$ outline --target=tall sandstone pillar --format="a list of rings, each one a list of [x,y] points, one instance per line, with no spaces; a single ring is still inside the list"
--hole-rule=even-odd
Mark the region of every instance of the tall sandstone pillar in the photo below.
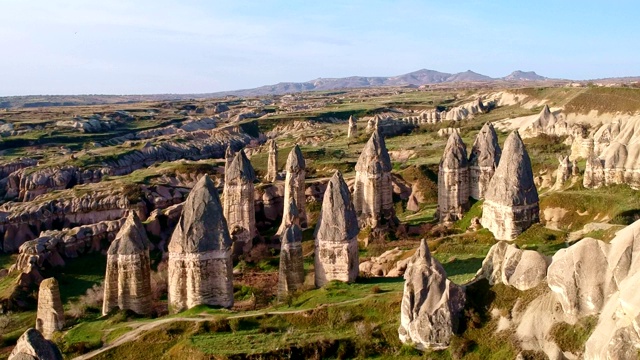
[[[281,245],[279,271],[278,290],[278,298],[282,300],[299,290],[301,290],[304,284],[304,267],[302,247],[302,232],[297,222],[297,210],[293,201],[289,203],[291,218],[289,223],[285,228],[281,237]]]
[[[231,252],[232,242],[216,189],[209,177],[205,175],[199,180],[190,193],[185,202],[182,214],[168,246],[169,256],[168,270],[169,304],[171,312],[178,312],[202,304],[225,307],[230,308],[233,304],[232,265]]]
[[[315,285],[320,287],[333,280],[337,280],[345,282],[355,282],[359,269],[358,246],[357,236],[359,232],[358,221],[351,199],[348,187],[339,171],[335,172],[328,184],[323,198],[323,202],[315,233]]]
[[[150,260],[149,253],[150,243],[147,237],[145,229],[135,211],[130,211],[128,217],[108,249],[107,256],[107,266],[104,284],[103,315],[105,315],[115,308],[134,311],[139,314],[148,314],[152,311],[150,276]]]
[[[493,175],[499,163],[501,155],[501,150],[498,142],[498,138],[492,123],[486,123],[479,132],[474,141],[469,159],[469,171],[470,175],[469,192],[471,197],[477,200],[484,199],[484,194]]]
[[[267,170],[266,181],[273,182],[277,180],[277,173],[278,169],[277,156],[278,151],[276,141],[271,139],[268,144],[268,165]]]
[[[279,236],[288,224],[290,217],[288,204],[293,201],[297,211],[298,223],[302,229],[307,227],[306,204],[305,186],[306,166],[305,161],[300,149],[297,144],[289,153],[286,164],[286,171],[284,193],[284,204],[283,219],[277,233]]]
[[[456,221],[462,218],[464,213],[469,207],[469,168],[467,158],[466,146],[457,132],[453,132],[450,136],[445,147],[444,153],[439,165],[438,182],[438,214],[440,222],[451,222]]]
[[[61,300],[58,282],[55,278],[49,278],[42,281],[39,286],[37,315],[36,322],[36,329],[41,332],[45,339],[51,339],[54,332],[62,330],[65,324],[64,311]]]
[[[539,222],[539,200],[537,190],[534,183],[531,162],[523,142],[518,132],[514,131],[508,137],[505,142],[500,162],[486,192],[481,223],[486,228],[490,230],[498,240],[512,240],[534,223]]]
[[[253,182],[256,179],[254,170],[244,151],[240,150],[235,156],[233,160],[225,171],[224,198],[224,216],[227,222],[229,232],[233,240],[233,248],[234,256],[236,256],[248,253],[252,247],[252,242],[257,233],[255,219],[254,186]]]
[[[391,171],[392,168],[390,158],[383,138],[379,131],[376,129],[365,146],[361,154],[355,167],[356,173],[353,194],[353,200],[354,206],[359,222],[362,227],[369,226],[376,228],[382,225],[386,225],[390,224],[395,226],[397,222],[392,196]]]
[[[348,122],[348,130],[347,137],[350,138],[355,138],[358,136],[357,125],[357,119],[352,116],[350,116]]]

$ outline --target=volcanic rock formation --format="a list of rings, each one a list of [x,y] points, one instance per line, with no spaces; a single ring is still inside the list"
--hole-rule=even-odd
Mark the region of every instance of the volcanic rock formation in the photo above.
[[[603,164],[601,159],[594,155],[588,157],[586,163],[583,180],[583,186],[586,188],[598,188],[605,185],[605,180],[604,169]]]
[[[304,283],[304,267],[302,247],[302,233],[300,227],[294,223],[287,226],[284,231],[281,238],[281,246],[279,270],[278,289],[278,299],[285,299],[297,291],[301,290]]]
[[[350,116],[348,122],[348,133],[347,137],[350,138],[355,138],[358,136],[357,125],[357,120],[354,116]]]
[[[278,150],[277,145],[275,140],[270,140],[268,143],[268,166],[267,170],[266,181],[270,182],[274,182],[277,178],[278,167],[277,156]]]
[[[31,328],[22,334],[18,340],[16,345],[9,356],[7,360],[63,360],[63,357],[56,345],[53,342],[46,340],[38,330]]]
[[[525,250],[519,249],[516,245],[508,243],[504,241],[501,241],[491,247],[489,251],[476,275],[475,279],[483,278],[488,280],[490,285],[500,283],[514,287],[519,290],[524,291],[536,287],[546,278],[548,263],[547,259],[541,254],[533,250]]]
[[[443,349],[448,347],[451,339],[458,326],[458,317],[464,306],[465,300],[464,290],[446,278],[446,273],[441,264],[431,256],[426,242],[423,238],[419,248],[408,263],[404,276],[405,281],[401,309],[401,324],[398,331],[400,339],[403,343],[411,342],[420,350],[431,349]]]
[[[107,266],[104,284],[104,296],[102,314],[106,315],[113,309],[130,310],[139,314],[148,314],[152,311],[151,300],[150,269],[150,259],[149,255],[150,245],[145,229],[136,214],[132,210],[109,248],[107,254]]]
[[[558,168],[556,172],[556,177],[555,188],[560,190],[564,184],[572,175],[572,169],[573,163],[569,160],[569,156],[558,157],[559,163]]]
[[[244,151],[240,150],[235,156],[228,169],[225,170],[224,198],[224,216],[228,225],[229,232],[233,239],[233,250],[234,256],[236,256],[248,253],[252,247],[252,242],[257,233],[255,219],[254,187],[255,173],[253,168]]]
[[[64,311],[61,300],[58,282],[55,278],[49,278],[44,280],[40,283],[38,295],[38,305],[36,323],[36,329],[41,332],[45,339],[51,339],[54,332],[62,330],[65,324]]]
[[[469,160],[469,195],[474,199],[479,200],[484,198],[484,194],[500,160],[501,154],[501,150],[498,141],[497,135],[493,126],[491,123],[486,123],[475,138]]]
[[[445,147],[443,156],[439,164],[438,183],[438,214],[440,222],[450,222],[460,220],[464,213],[469,207],[469,170],[466,147],[458,133],[454,132],[450,136]]]
[[[364,148],[355,167],[356,173],[353,191],[353,202],[361,227],[369,226],[376,228],[383,225],[390,225],[395,226],[397,222],[392,196],[391,161],[382,135],[376,130],[375,130]]]
[[[172,311],[176,312],[202,304],[230,307],[233,305],[232,267],[231,252],[232,243],[215,186],[208,176],[203,176],[190,193],[185,203],[182,214],[168,247],[169,256],[168,267],[169,306]]]
[[[336,171],[328,184],[323,198],[322,209],[317,224],[315,232],[315,285],[320,287],[333,280],[337,280],[345,282],[353,282],[357,278],[359,261],[357,236],[359,232],[358,221],[348,188],[340,172]]]
[[[297,211],[298,224],[303,228],[307,228],[306,203],[305,186],[306,166],[305,161],[300,149],[297,144],[290,152],[287,159],[286,166],[285,186],[284,195],[284,204],[287,205],[293,202]],[[283,219],[277,233],[281,235],[288,223],[291,217],[289,213],[290,206],[284,206]]]
[[[514,131],[508,137],[504,145],[500,162],[485,194],[485,199],[483,206],[482,225],[490,230],[498,240],[512,240],[534,223],[539,222],[539,200],[537,190],[534,183],[531,162],[527,152],[518,132]]]

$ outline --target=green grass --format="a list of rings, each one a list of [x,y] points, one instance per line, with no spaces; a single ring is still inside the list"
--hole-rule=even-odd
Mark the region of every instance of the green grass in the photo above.
[[[106,269],[106,256],[98,252],[93,253],[84,254],[68,262],[65,267],[61,268],[51,269],[43,274],[46,277],[54,276],[59,282],[62,301],[64,305],[70,301],[76,301],[80,296],[85,294],[87,290],[103,281]]]
[[[551,328],[550,335],[551,339],[564,351],[569,351],[575,354],[583,352],[585,343],[593,331],[597,324],[598,320],[598,316],[591,316],[580,319],[574,326],[563,322],[557,323]]]

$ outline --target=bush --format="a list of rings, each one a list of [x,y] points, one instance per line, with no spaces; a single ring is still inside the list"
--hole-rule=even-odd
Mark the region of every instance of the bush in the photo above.
[[[81,295],[77,302],[72,302],[67,313],[73,318],[77,319],[85,316],[88,310],[101,310],[103,302],[104,294],[104,289],[103,284],[98,284],[100,285],[95,285],[87,290],[85,295]]]

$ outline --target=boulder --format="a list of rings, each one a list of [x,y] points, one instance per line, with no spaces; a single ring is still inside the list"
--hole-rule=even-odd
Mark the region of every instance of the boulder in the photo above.
[[[16,345],[9,356],[7,360],[62,360],[63,356],[57,346],[53,342],[46,340],[38,330],[31,328],[22,334],[18,340]]]

